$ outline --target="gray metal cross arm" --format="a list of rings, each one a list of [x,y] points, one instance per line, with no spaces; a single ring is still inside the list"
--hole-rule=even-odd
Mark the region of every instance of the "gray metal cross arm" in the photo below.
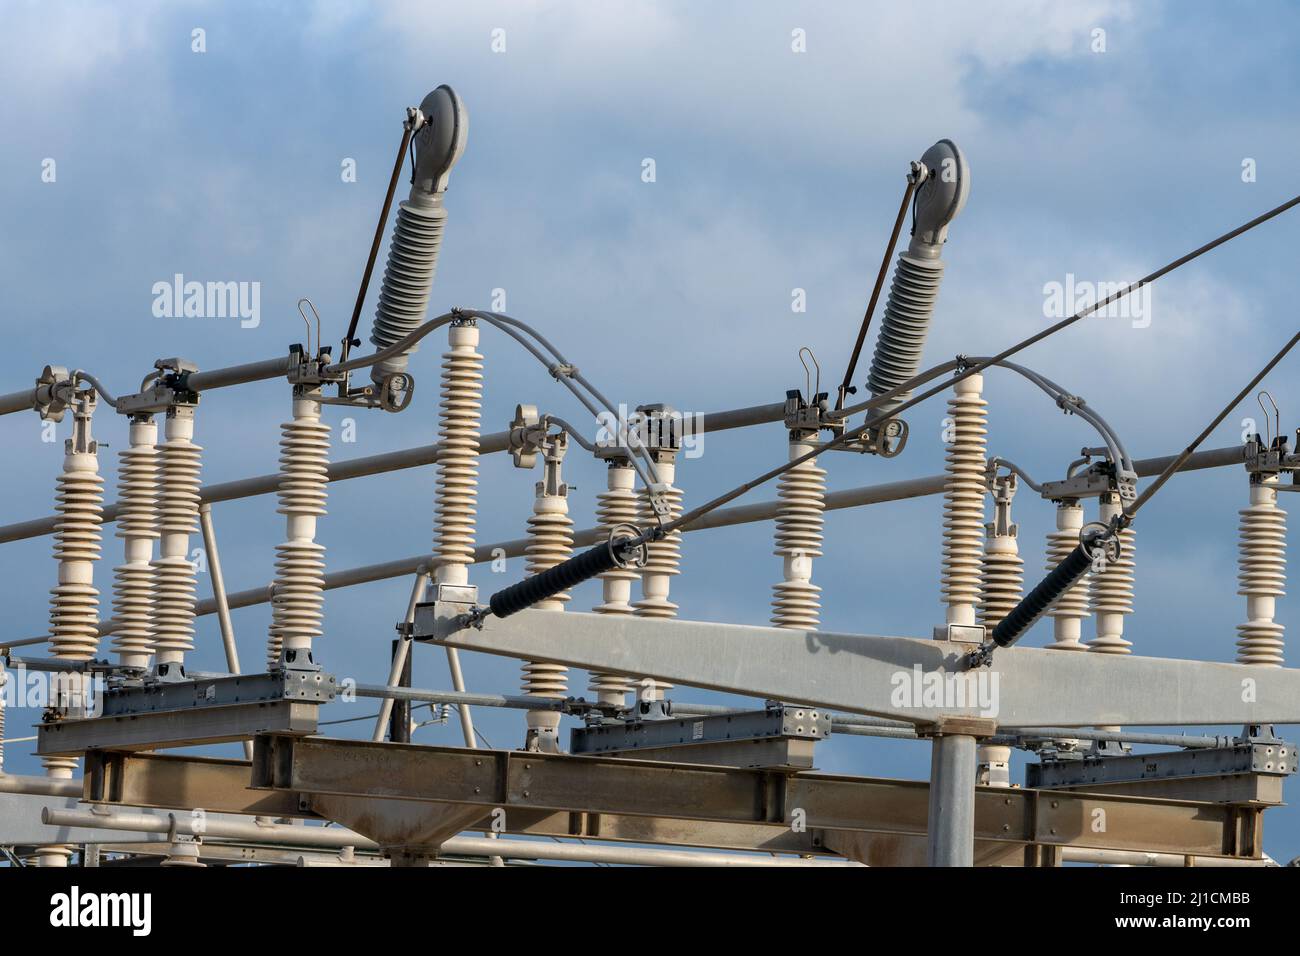
[[[531,609],[502,620],[488,616],[480,629],[457,627],[465,604],[435,602],[417,607],[414,638],[457,648],[634,676],[650,676],[670,682],[763,698],[797,702],[927,725],[952,717],[990,718],[1002,729],[1043,725],[1073,727],[1116,724],[1134,726],[1284,724],[1300,722],[1300,670],[1171,659],[1085,654],[1016,647],[999,650],[990,667],[967,670],[963,660],[973,645],[928,639],[795,631],[777,628],[577,613],[555,614]]]

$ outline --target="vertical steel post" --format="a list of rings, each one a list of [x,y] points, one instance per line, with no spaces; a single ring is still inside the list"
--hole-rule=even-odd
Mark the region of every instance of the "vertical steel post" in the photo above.
[[[240,674],[241,670],[226,593],[213,521],[211,515],[211,504],[206,502],[199,506],[199,519],[219,625],[228,670],[232,674]],[[243,745],[245,759],[251,761],[253,746],[251,740],[244,740]]]
[[[974,796],[976,769],[976,737],[964,734],[943,734],[932,737],[932,759],[929,798],[927,865],[939,867],[973,867],[974,845]]]

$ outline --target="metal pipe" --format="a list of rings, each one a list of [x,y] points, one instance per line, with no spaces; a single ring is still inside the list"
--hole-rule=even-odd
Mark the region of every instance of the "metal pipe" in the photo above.
[[[387,684],[391,687],[398,686],[403,674],[407,672],[406,666],[409,656],[411,641],[405,633],[399,636],[396,650],[393,655]],[[428,565],[421,565],[417,570],[406,612],[403,620],[405,627],[413,624],[416,608],[424,598],[428,580]],[[393,709],[394,698],[384,696],[371,739],[375,742],[381,742]]]
[[[206,502],[200,505],[199,514],[200,526],[206,554],[217,616],[228,668],[231,674],[238,675],[241,671],[229,608],[226,598],[224,581],[211,513],[211,506]],[[243,740],[245,759],[252,760],[253,745],[251,740]]]
[[[442,844],[438,854],[499,855],[505,859],[526,859],[619,864],[638,866],[737,867],[858,867],[863,865],[849,860],[767,856],[705,851],[648,849],[632,847],[594,846],[509,839],[495,840],[478,837],[453,837]]]
[[[503,856],[515,859],[542,859],[597,863],[601,862],[640,865],[680,866],[837,867],[862,865],[848,860],[819,860],[701,851],[644,849],[635,847],[589,846],[526,840],[494,840],[481,837],[451,837],[437,848],[438,855]],[[341,828],[259,823],[207,819],[202,827],[204,837],[314,847],[374,849],[378,844],[355,832]],[[47,807],[42,810],[42,823],[57,827],[112,829],[136,832],[171,833],[193,834],[193,824],[186,814],[102,813],[86,810],[63,810]]]
[[[1117,866],[1185,867],[1269,867],[1279,865],[1269,857],[1257,859],[1203,856],[1156,852],[1114,850],[1077,847],[1061,847],[1062,861]]]
[[[0,415],[4,415],[34,409],[38,402],[38,391],[35,387],[0,396]]]
[[[933,738],[927,833],[927,865],[934,867],[972,867],[974,859],[974,791],[976,780],[976,737],[963,734],[945,734]]]
[[[286,355],[272,359],[206,371],[193,372],[186,378],[186,385],[190,390],[199,392],[278,378],[287,374],[293,363],[291,357]]]
[[[457,702],[463,736],[466,746],[472,749],[478,748],[469,702]],[[446,651],[450,674],[454,690],[460,694],[465,694],[465,683],[457,649],[447,646]]]
[[[57,797],[81,798],[83,794],[83,783],[81,779],[57,778],[2,773],[0,777],[0,793],[8,793]]]

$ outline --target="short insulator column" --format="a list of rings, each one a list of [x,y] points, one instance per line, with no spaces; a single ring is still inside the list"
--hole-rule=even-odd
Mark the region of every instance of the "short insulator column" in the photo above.
[[[315,540],[318,518],[325,515],[328,483],[329,426],[322,422],[319,390],[295,390],[292,406],[292,420],[281,425],[280,477],[277,512],[286,518],[286,540],[277,546],[277,558],[272,600],[272,623],[268,634],[267,669],[279,668],[289,652],[311,659],[312,641],[322,635],[325,548]]]
[[[634,489],[636,474],[629,460],[624,457],[610,459],[607,471],[607,489],[598,495],[597,519],[600,529],[607,533],[622,525],[635,525],[638,519],[638,499]],[[630,602],[633,584],[641,575],[636,569],[617,567],[599,576],[602,583],[602,603],[593,609],[596,613],[608,615],[632,615],[633,608]],[[591,671],[589,689],[601,704],[622,707],[626,705],[626,696],[631,684],[625,676]]]
[[[775,554],[783,558],[783,580],[774,586],[771,621],[774,626],[793,629],[816,630],[820,623],[820,588],[812,583],[813,559],[822,555],[826,471],[819,466],[816,459],[810,459],[780,476],[778,488],[780,507],[775,522]],[[805,430],[791,430],[789,445],[789,460],[794,460],[814,450],[818,433]]]
[[[1276,488],[1279,478],[1274,475],[1251,475],[1250,506],[1240,510],[1239,543],[1239,594],[1247,598],[1247,621],[1238,626],[1237,663],[1279,667],[1283,665],[1284,626],[1274,620],[1277,598],[1284,596],[1285,582],[1286,512],[1278,506]]]
[[[196,584],[195,568],[189,556],[190,535],[197,532],[200,497],[200,457],[202,449],[192,441],[194,429],[194,405],[176,405],[168,410],[164,433],[165,441],[159,448],[158,518],[161,537],[158,557],[155,563],[154,617],[154,645],[158,669],[183,664],[185,652],[193,648]]]
[[[993,476],[991,490],[994,503],[993,521],[985,525],[986,536],[984,543],[980,604],[978,610],[979,623],[985,627],[987,635],[1020,602],[1023,590],[1023,562],[1018,549],[1018,527],[1012,520],[1011,508],[1017,485],[1016,474]],[[1011,746],[983,744],[977,748],[978,780],[984,786],[1010,787]]]
[[[1069,651],[1084,651],[1088,649],[1081,641],[1082,621],[1087,615],[1088,583],[1086,574],[1081,580],[1065,591],[1047,612],[1053,619],[1053,642],[1048,648]],[[1083,523],[1083,509],[1077,500],[1066,499],[1058,502],[1056,512],[1056,530],[1047,535],[1046,569],[1050,571],[1055,569],[1078,547]]]
[[[536,575],[568,559],[573,553],[573,523],[568,513],[567,486],[562,482],[561,466],[567,443],[567,434],[548,437],[544,447],[544,477],[536,484],[533,512],[528,521],[528,543],[525,549],[527,574]],[[568,668],[562,665],[527,661],[522,666],[522,690],[525,695],[563,700],[568,694]],[[545,752],[559,752],[558,731],[561,715],[558,711],[529,709],[526,713],[527,727],[526,749]],[[567,592],[561,592],[533,606],[539,610],[562,612],[572,596]]]
[[[439,583],[462,584],[468,583],[468,568],[474,561],[474,555],[483,357],[476,349],[479,339],[479,329],[473,319],[459,319],[449,328],[449,350],[443,354],[441,389],[439,444],[436,487],[434,548],[438,561],[434,580]]]
[[[994,502],[994,520],[985,525],[986,534],[984,544],[979,621],[989,632],[1018,604],[1023,595],[1023,563],[1018,546],[1018,527],[1012,520],[1012,502],[1017,489],[1017,478],[1014,473],[994,478],[991,489]]]
[[[1119,532],[1120,556],[1115,560],[1107,560],[1091,572],[1089,586],[1090,609],[1095,617],[1095,637],[1089,644],[1089,649],[1094,652],[1113,654],[1131,654],[1131,642],[1124,638],[1124,620],[1133,610],[1136,532],[1132,527],[1127,527]],[[1102,495],[1099,502],[1099,522],[1108,524],[1123,511],[1123,505],[1118,492],[1109,492]]]
[[[132,417],[129,429],[129,445],[119,456],[119,506],[116,535],[123,539],[124,563],[115,568],[114,599],[114,615],[116,622],[113,645],[122,666],[145,668],[153,651],[154,542],[160,537],[157,527],[158,488],[157,427],[151,414]]]
[[[99,558],[103,510],[102,479],[99,473],[98,448],[91,434],[91,420],[95,405],[93,392],[76,398],[72,437],[66,441],[63,469],[57,483],[57,513],[54,552],[58,565],[58,584],[51,592],[50,645],[55,658],[73,663],[93,659],[98,648],[98,592],[93,583],[93,566]],[[75,717],[85,712],[88,688],[83,677],[69,671],[60,674],[59,696],[51,695],[50,704]],[[48,777],[71,780],[77,766],[77,757],[53,756],[41,759]],[[37,852],[41,867],[67,867],[73,850],[68,845],[41,846]]]
[[[951,438],[946,458],[942,576],[942,594],[947,606],[947,624],[970,625],[976,624],[976,605],[979,598],[984,530],[984,500],[986,492],[986,402],[981,398],[982,376],[976,373],[954,384],[954,394],[947,404]]]

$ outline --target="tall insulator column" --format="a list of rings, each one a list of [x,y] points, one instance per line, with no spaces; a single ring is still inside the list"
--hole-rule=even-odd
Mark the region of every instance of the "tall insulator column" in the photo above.
[[[1136,531],[1129,526],[1119,533],[1120,555],[1116,560],[1107,560],[1105,564],[1091,572],[1089,586],[1090,609],[1095,616],[1095,638],[1089,642],[1089,649],[1095,652],[1113,654],[1131,654],[1131,642],[1124,638],[1125,616],[1131,614],[1133,609]],[[1102,495],[1099,501],[1099,521],[1107,524],[1124,510],[1119,494],[1110,492]]]
[[[1277,598],[1284,596],[1285,582],[1286,512],[1277,505],[1277,475],[1251,475],[1250,506],[1239,511],[1239,594],[1247,598],[1247,622],[1238,626],[1237,663],[1279,667],[1283,665],[1284,626],[1274,620]]]
[[[681,547],[681,531],[674,531],[661,540],[647,544],[648,560],[641,573],[641,599],[634,603],[634,614],[641,617],[658,618],[676,618],[678,606],[669,599],[671,579],[680,573]],[[661,447],[652,448],[661,487],[661,499],[667,506],[669,512],[661,520],[670,521],[682,515],[682,491],[675,486],[676,449],[665,444]],[[644,676],[637,683],[638,699],[645,701],[656,701],[674,685]],[[641,490],[638,502],[638,519],[643,527],[658,523],[647,488]],[[657,427],[651,415],[649,422],[652,429]]]
[[[449,327],[449,350],[443,354],[440,414],[439,447],[437,462],[434,550],[439,562],[435,574],[437,583],[462,584],[468,583],[468,567],[474,562],[474,556],[483,356],[476,351],[480,332],[473,319],[460,319]]]
[[[6,699],[5,695],[9,677],[3,662],[3,658],[0,658],[0,776],[4,773],[3,759],[4,755],[4,740]]]
[[[95,403],[93,392],[76,398],[72,437],[66,441],[63,469],[57,483],[54,556],[58,562],[58,585],[51,591],[50,646],[56,660],[79,662],[93,659],[98,648],[98,592],[93,583],[94,563],[99,559],[103,508],[102,479],[99,473],[98,449],[90,430]],[[52,693],[49,702],[71,716],[84,715],[90,690],[81,674],[59,672],[58,694]],[[77,757],[53,756],[41,759],[48,777],[71,780],[77,767]],[[68,845],[39,847],[37,854],[41,866],[66,867],[73,851]]]
[[[1088,574],[1064,593],[1047,612],[1053,619],[1053,643],[1047,646],[1053,649],[1071,651],[1084,651],[1088,648],[1081,642],[1082,620],[1088,615]],[[1066,500],[1057,502],[1056,519],[1056,530],[1047,535],[1046,569],[1052,571],[1078,546],[1083,525],[1083,509],[1077,500]]]
[[[989,633],[1020,601],[1023,589],[1023,561],[1018,552],[1018,526],[1012,521],[1011,508],[1017,485],[1015,473],[993,477],[991,490],[994,502],[994,520],[985,525],[981,591],[978,612],[979,622]],[[983,744],[977,748],[978,780],[985,786],[1010,787],[1011,746]]]
[[[568,513],[567,486],[562,482],[561,468],[568,437],[562,433],[547,439],[544,448],[545,457],[543,479],[536,484],[533,512],[528,521],[528,543],[525,549],[527,575],[536,575],[568,559],[573,553],[573,523]],[[527,661],[522,666],[522,690],[525,695],[562,700],[568,695],[567,667],[555,664]],[[531,710],[526,712],[527,728],[526,749],[545,752],[559,752],[558,733],[561,713],[549,710]],[[567,592],[561,592],[533,606],[539,610],[562,612],[572,596]]]
[[[783,558],[783,581],[774,586],[771,621],[775,627],[816,631],[820,622],[820,588],[812,583],[813,559],[822,555],[826,471],[819,466],[816,459],[811,459],[781,475],[777,492],[781,503],[775,522],[775,554]],[[818,433],[804,430],[791,430],[788,450],[789,460],[794,460],[814,450]]]
[[[281,425],[279,503],[277,512],[286,518],[286,540],[277,546],[276,572],[272,600],[272,622],[268,636],[267,655],[268,670],[279,667],[286,652],[303,652],[309,661],[313,640],[321,636],[324,581],[324,546],[316,542],[317,519],[326,514],[328,483],[329,426],[322,422],[318,390],[304,391],[295,390],[292,406],[292,420]]]
[[[607,472],[607,489],[598,495],[597,519],[599,527],[607,533],[622,525],[635,525],[638,519],[638,499],[634,490],[636,474],[628,458],[621,457],[610,459]],[[602,583],[602,603],[593,609],[596,613],[610,615],[633,615],[633,608],[630,602],[633,584],[640,576],[639,570],[617,567],[599,576]],[[626,695],[630,688],[630,681],[624,676],[591,671],[589,688],[599,703],[621,707],[626,706]]]
[[[115,568],[114,599],[114,615],[116,622],[113,645],[122,666],[145,668],[153,651],[154,542],[159,538],[157,523],[158,490],[157,427],[151,414],[132,417],[129,429],[129,445],[119,456],[119,506],[116,535],[123,539],[124,563]]]
[[[160,670],[183,664],[185,653],[193,647],[196,582],[195,568],[189,556],[190,535],[197,532],[200,497],[200,463],[201,447],[193,443],[195,406],[177,405],[168,410],[164,433],[165,441],[159,448],[158,518],[161,536],[159,554],[155,564],[154,615],[154,644],[156,663]]]
[[[948,405],[951,432],[946,462],[942,575],[942,594],[947,606],[947,624],[972,625],[976,624],[976,605],[979,598],[984,530],[984,500],[986,492],[986,403],[981,396],[983,376],[976,374],[957,382]]]

